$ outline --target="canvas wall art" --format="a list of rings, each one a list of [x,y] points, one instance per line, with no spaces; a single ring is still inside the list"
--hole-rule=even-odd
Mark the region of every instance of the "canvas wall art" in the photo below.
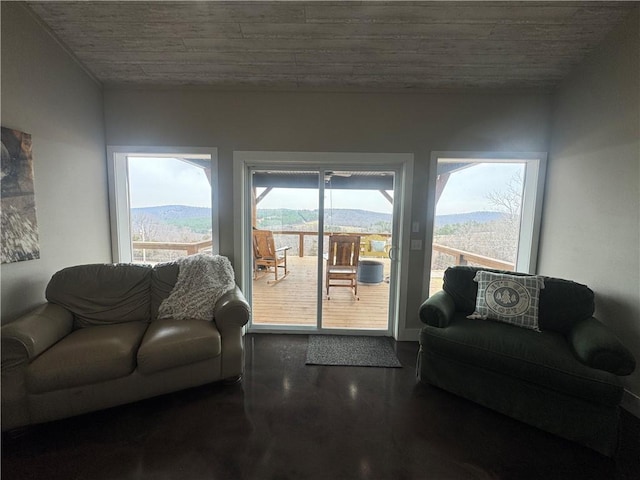
[[[40,252],[35,199],[31,135],[20,131],[1,127],[1,174],[0,178],[1,198],[1,263],[9,263],[36,259],[40,258]]]

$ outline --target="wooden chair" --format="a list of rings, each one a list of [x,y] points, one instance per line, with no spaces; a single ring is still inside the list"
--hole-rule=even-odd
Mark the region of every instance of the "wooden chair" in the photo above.
[[[290,247],[281,247],[276,249],[273,234],[270,230],[253,230],[254,269],[254,279],[262,278],[257,276],[259,272],[268,273],[274,273],[275,279],[266,283],[276,283],[283,279],[290,273],[287,268],[287,251]],[[279,277],[279,269],[282,269],[283,274]]]
[[[359,300],[357,293],[357,272],[360,249],[360,236],[348,235],[331,235],[329,238],[329,246],[328,253],[326,257],[326,277],[325,281],[327,297],[329,301],[329,291],[330,287],[344,287],[351,288],[356,299]]]
[[[368,257],[389,258],[390,245],[387,244],[387,238],[381,235],[372,234],[362,237],[360,257]]]

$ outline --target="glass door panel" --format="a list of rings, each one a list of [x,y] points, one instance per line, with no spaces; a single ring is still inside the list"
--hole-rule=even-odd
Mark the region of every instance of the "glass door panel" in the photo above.
[[[294,327],[316,327],[318,307],[318,240],[319,208],[318,171],[279,171],[255,170],[252,174],[252,224],[254,241],[252,293],[252,325],[257,326],[268,326],[281,328]],[[256,230],[269,232],[265,236],[272,239],[275,251],[264,253],[258,244]],[[268,259],[262,261],[262,257],[276,257],[279,264],[275,265]]]
[[[387,330],[389,319],[389,298],[391,275],[391,260],[389,256],[392,245],[394,172],[367,172],[354,170],[336,171],[324,171],[324,253],[321,327],[326,329],[371,330]]]

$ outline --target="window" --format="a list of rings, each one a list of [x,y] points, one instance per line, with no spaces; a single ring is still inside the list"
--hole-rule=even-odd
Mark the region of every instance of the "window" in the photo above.
[[[114,261],[125,262],[155,263],[173,260],[178,257],[198,253],[219,253],[215,180],[217,176],[216,149],[149,149],[117,148],[109,150],[110,201],[112,222],[113,253]]]
[[[489,155],[457,154],[440,153],[433,156],[432,173],[435,180],[432,190],[430,211],[431,254],[427,255],[429,278],[427,283],[429,295],[442,288],[442,274],[447,267],[455,265],[470,265],[510,271],[535,272],[544,168],[546,154],[531,154],[501,155],[496,158]]]

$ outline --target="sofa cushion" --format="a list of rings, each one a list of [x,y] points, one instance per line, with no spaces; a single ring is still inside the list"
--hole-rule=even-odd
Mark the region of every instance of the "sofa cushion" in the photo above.
[[[448,327],[442,328],[427,326],[421,332],[420,342],[425,350],[453,361],[482,367],[488,370],[520,379],[542,387],[597,403],[613,406],[618,405],[622,397],[623,390],[620,382],[616,376],[607,372],[590,368],[576,359],[563,335],[556,332],[544,331],[540,333],[506,324],[495,322],[482,322],[465,318],[463,314],[457,312]]]
[[[150,297],[151,267],[142,265],[122,264],[92,264],[66,268],[54,274],[46,289],[46,297],[49,302],[61,305],[71,311],[74,316],[74,327],[79,328],[97,325],[143,321],[148,322],[150,318]]]
[[[474,312],[467,318],[478,319],[488,319],[500,321],[539,332],[538,321],[538,309],[540,292],[544,285],[543,278],[536,276],[518,276],[482,271],[478,271],[473,280],[479,285]]]
[[[144,374],[150,374],[167,369],[182,366],[216,357],[221,354],[221,336],[214,323],[200,320],[185,320],[159,319],[151,323],[144,337],[137,356],[138,370]]]
[[[99,326],[79,329],[71,333],[39,356],[28,366],[27,373],[28,390],[33,393],[40,393],[96,383],[123,377],[132,373],[136,365],[136,353],[148,325],[144,322],[130,322],[124,324]]]
[[[592,316],[595,310],[594,296],[593,291],[584,285],[574,282],[557,278],[543,276],[545,287],[540,293],[539,312],[539,317],[538,321],[540,329],[568,333],[576,322]],[[479,270],[521,276],[528,274],[468,266],[450,267],[445,271],[443,289],[453,298],[457,310],[469,315],[474,311],[476,301],[478,285],[473,279]]]
[[[153,268],[151,278],[151,319],[154,320],[158,317],[158,311],[161,304],[171,293],[174,288],[178,278],[179,272],[179,264],[175,262],[156,264]]]

